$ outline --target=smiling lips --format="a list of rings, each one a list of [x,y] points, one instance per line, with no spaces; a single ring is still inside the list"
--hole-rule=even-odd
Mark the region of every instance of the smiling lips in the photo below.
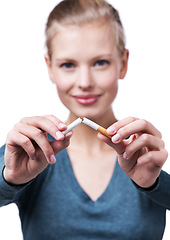
[[[89,105],[93,104],[98,101],[98,100],[100,96],[101,95],[86,95],[88,96],[80,95],[76,95],[78,96],[74,96],[74,97],[77,103],[78,102],[80,104],[85,105]]]

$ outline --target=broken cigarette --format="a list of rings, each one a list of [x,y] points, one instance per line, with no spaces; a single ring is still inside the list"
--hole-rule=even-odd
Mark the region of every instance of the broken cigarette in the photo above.
[[[64,135],[75,128],[76,127],[80,124],[81,124],[82,120],[83,122],[82,118],[78,117],[80,118],[77,119],[67,126],[67,129],[61,132],[64,134]]]
[[[108,134],[106,129],[92,121],[84,117],[81,117],[82,123],[83,123],[96,130],[101,133],[105,136],[111,139],[113,137]]]

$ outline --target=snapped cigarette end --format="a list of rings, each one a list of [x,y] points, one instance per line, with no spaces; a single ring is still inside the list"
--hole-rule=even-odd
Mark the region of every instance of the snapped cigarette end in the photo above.
[[[107,133],[107,130],[94,122],[84,117],[81,117],[83,123],[96,130],[101,133],[107,137],[111,139],[113,137],[111,136]]]
[[[69,125],[68,125],[66,130],[62,131],[62,132],[64,135],[75,128],[76,127],[80,124],[81,124],[82,120],[83,122],[82,118],[78,117],[80,118],[77,119]]]

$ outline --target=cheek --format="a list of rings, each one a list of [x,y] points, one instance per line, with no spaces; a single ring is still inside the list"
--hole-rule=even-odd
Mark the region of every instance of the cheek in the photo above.
[[[117,76],[116,76],[113,74],[108,74],[110,75],[106,75],[104,78],[100,79],[100,80],[99,84],[102,89],[109,92],[114,91],[114,90],[117,91],[118,85],[118,80]]]
[[[99,82],[99,83],[103,89],[107,90],[117,88],[119,76],[119,70],[117,65],[115,64],[116,65],[112,65],[105,71],[104,71],[99,74],[98,74],[97,78]]]
[[[117,94],[118,90],[118,80],[116,79],[117,80],[113,80],[109,82],[107,86],[108,86],[107,91],[107,95],[110,102],[113,102]]]
[[[55,76],[54,81],[53,81],[57,88],[58,92],[64,93],[69,91],[71,88],[73,84],[70,78],[69,79],[65,76],[63,76],[63,74],[56,73]]]
[[[60,92],[64,93],[68,91],[69,89],[69,85],[66,83],[60,80],[56,82],[56,86],[59,93]]]
[[[111,75],[105,76],[105,78],[101,83],[100,81],[101,86],[100,84],[101,87],[104,91],[105,101],[108,105],[113,103],[112,102],[115,100],[118,90],[118,80],[117,76],[113,75],[115,74],[109,74]]]

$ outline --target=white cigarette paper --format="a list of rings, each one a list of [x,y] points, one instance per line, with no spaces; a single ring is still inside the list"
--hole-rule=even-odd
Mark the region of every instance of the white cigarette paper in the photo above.
[[[83,121],[82,122],[95,130],[98,130],[99,126],[99,125],[92,121],[84,117],[83,116]]]
[[[92,121],[84,117],[82,117],[83,121],[82,122],[95,130],[96,130],[101,133],[107,137],[111,139],[113,137],[108,134],[106,129]]]
[[[67,129],[61,132],[64,134],[64,135],[75,128],[76,127],[80,124],[81,124],[82,120],[80,117],[67,126]]]

